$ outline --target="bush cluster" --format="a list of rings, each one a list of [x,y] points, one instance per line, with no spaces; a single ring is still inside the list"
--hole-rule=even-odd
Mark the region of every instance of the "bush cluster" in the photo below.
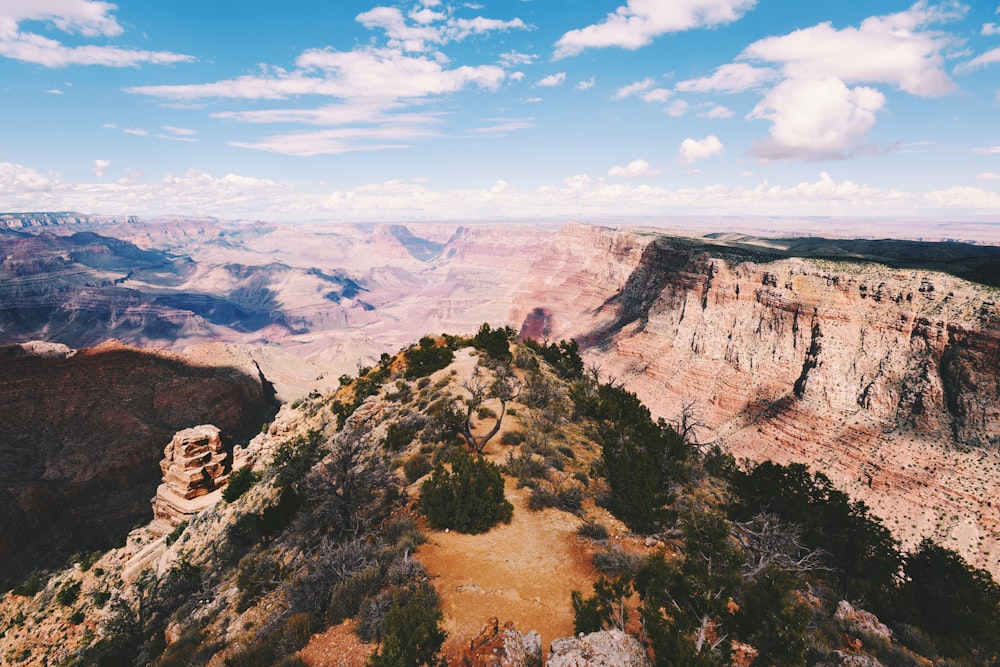
[[[424,482],[421,492],[421,505],[432,527],[439,529],[448,528],[471,534],[485,532],[500,521],[510,522],[514,507],[504,498],[504,483],[499,467],[480,456],[473,458],[463,450],[457,450],[451,459],[451,472],[439,463],[431,476]]]

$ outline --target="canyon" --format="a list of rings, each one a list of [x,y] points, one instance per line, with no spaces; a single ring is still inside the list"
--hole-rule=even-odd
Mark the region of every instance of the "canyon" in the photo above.
[[[1000,248],[956,243],[680,234],[660,229],[528,224],[294,225],[178,219],[147,221],[60,214],[0,216],[0,342],[23,347],[36,339],[78,350],[113,337],[159,355],[179,355],[198,368],[235,367],[255,385],[271,384],[281,401],[336,387],[339,378],[429,333],[472,333],[485,321],[550,341],[576,337],[593,372],[634,392],[660,417],[690,426],[690,437],[698,446],[719,446],[740,459],[804,462],[871,507],[908,546],[929,535],[995,575],[1000,573],[1000,509],[997,505],[1000,431]],[[148,471],[144,513],[158,478],[157,462],[175,430],[208,422],[230,430],[236,425],[185,414],[188,421],[142,437]],[[10,414],[38,415],[31,406],[67,401],[62,383],[27,399],[4,365],[0,385],[11,399]],[[3,432],[3,448],[21,451],[27,438],[57,442],[66,435],[39,432],[36,421]],[[77,423],[79,432],[127,431],[117,424]],[[96,450],[111,476],[122,458],[102,447]],[[141,388],[115,380],[119,403]],[[60,408],[68,415],[88,414],[81,408]],[[64,457],[61,466],[70,471],[76,458]],[[64,361],[103,356],[80,353]],[[31,367],[25,377],[47,376]],[[49,475],[50,486],[67,478]]]

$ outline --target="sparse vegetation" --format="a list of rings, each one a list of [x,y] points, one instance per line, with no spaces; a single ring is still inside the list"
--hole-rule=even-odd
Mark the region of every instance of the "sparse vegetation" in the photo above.
[[[514,508],[504,497],[504,483],[499,467],[481,457],[474,458],[459,449],[451,458],[451,472],[439,463],[430,477],[424,482],[421,492],[421,505],[432,527],[439,529],[448,528],[471,534],[485,532],[498,522],[509,522]]]

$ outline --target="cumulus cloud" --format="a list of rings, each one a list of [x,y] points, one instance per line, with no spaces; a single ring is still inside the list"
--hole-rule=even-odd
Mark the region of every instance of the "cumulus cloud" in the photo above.
[[[576,85],[576,89],[583,91],[588,90],[594,87],[596,82],[595,78],[593,76],[588,79],[579,81]]]
[[[123,29],[111,13],[116,5],[88,0],[49,0],[30,2],[22,1],[0,3],[0,56],[53,68],[74,65],[98,65],[114,67],[125,67],[146,64],[168,64],[194,61],[192,56],[168,52],[124,49],[106,45],[88,44],[77,46],[68,46],[57,40],[34,33],[21,31],[20,24],[26,21],[39,21],[47,23],[60,32],[92,39],[99,38],[113,38],[123,33]]]
[[[613,178],[632,179],[652,176],[660,172],[656,170],[652,169],[651,165],[646,161],[642,159],[638,159],[629,163],[625,166],[616,166],[609,169],[607,173],[608,177]]]
[[[633,50],[649,44],[655,38],[666,33],[719,25],[734,22],[755,6],[757,0],[673,0],[669,2],[658,2],[654,0],[628,0],[626,5],[618,7],[614,13],[608,14],[604,21],[565,33],[556,43],[554,59],[559,59],[578,54],[588,48],[620,47]]]
[[[841,79],[829,77],[824,79],[787,79],[777,86],[752,110],[748,117],[769,120],[771,124],[770,138],[756,142],[750,154],[767,159],[790,159],[799,160],[834,159],[846,157],[859,143],[875,123],[877,113],[885,106],[885,95],[870,87],[849,88]]]
[[[1000,174],[992,172],[985,172],[977,174],[977,179],[981,180],[990,181],[1000,181]]]
[[[536,85],[543,87],[557,87],[562,85],[565,81],[567,76],[565,72],[560,72],[545,77],[538,81]]]
[[[71,210],[155,216],[164,214],[295,221],[310,219],[353,221],[466,218],[479,216],[528,218],[574,215],[597,217],[611,215],[759,215],[782,216],[927,215],[928,211],[992,216],[1000,206],[1000,195],[981,188],[962,186],[928,192],[908,192],[881,189],[847,180],[838,181],[824,171],[817,180],[789,186],[771,185],[765,181],[753,186],[732,187],[718,184],[697,188],[668,189],[647,184],[574,175],[559,183],[522,190],[501,179],[478,188],[435,190],[425,180],[387,181],[331,191],[319,186],[260,179],[232,173],[218,176],[197,169],[152,180],[137,170],[126,170],[126,177],[114,183],[70,183],[19,164],[0,163],[0,210]]]
[[[951,93],[956,87],[943,68],[944,59],[942,52],[953,41],[942,33],[927,29],[930,25],[958,18],[959,6],[931,7],[925,2],[919,2],[908,10],[894,14],[867,18],[859,26],[837,30],[828,22],[780,36],[766,38],[753,43],[743,51],[741,58],[778,63],[785,78],[806,79],[836,78],[848,83],[884,83],[916,96],[933,97]]]
[[[835,29],[829,21],[784,35],[764,38],[747,46],[738,59],[769,63],[775,67],[755,67],[743,62],[720,68],[711,76],[680,83],[678,88],[700,92],[735,92],[761,86],[773,79],[778,79],[747,117],[751,119],[764,119],[771,123],[769,136],[756,142],[749,153],[764,159],[801,160],[843,159],[876,151],[863,141],[886,106],[886,95],[875,86],[886,85],[918,97],[936,97],[952,92],[957,88],[944,69],[944,51],[956,42],[931,26],[960,18],[968,9],[956,2],[933,6],[922,0],[903,12],[866,18],[858,27]]]
[[[108,168],[109,168],[111,164],[110,160],[98,159],[94,161],[93,174],[98,178],[103,178]]]
[[[1000,34],[1000,27],[995,23],[990,22],[983,25],[981,30],[981,34],[985,36],[991,36]]]
[[[685,139],[681,144],[679,151],[679,159],[682,164],[691,164],[698,160],[721,154],[724,149],[722,142],[714,135],[710,135],[705,138],[700,140],[689,138]]]

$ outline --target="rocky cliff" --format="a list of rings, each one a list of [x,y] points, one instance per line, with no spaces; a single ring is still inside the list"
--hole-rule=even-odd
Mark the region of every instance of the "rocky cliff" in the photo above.
[[[596,310],[578,311],[582,337],[605,376],[627,384],[659,415],[676,420],[685,405],[694,406],[695,438],[703,443],[718,443],[740,458],[807,462],[874,507],[898,536],[909,542],[927,534],[962,552],[975,563],[997,572],[999,514],[992,501],[1000,487],[1000,400],[1000,316],[994,290],[940,272],[855,261],[794,257],[724,245],[712,246],[676,239],[659,239],[647,245],[626,283]]]
[[[149,519],[149,502],[161,478],[158,462],[176,430],[210,422],[219,426],[228,437],[245,437],[257,430],[270,413],[270,397],[261,377],[230,368],[192,365],[180,356],[139,350],[113,343],[67,355],[36,356],[12,353],[0,355],[0,521],[0,565],[12,578],[30,569],[62,563],[70,552],[106,547],[138,521]]]

